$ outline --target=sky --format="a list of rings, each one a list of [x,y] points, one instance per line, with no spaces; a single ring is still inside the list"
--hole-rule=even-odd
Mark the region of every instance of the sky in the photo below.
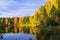
[[[18,17],[29,16],[33,16],[34,15],[34,11],[38,10],[38,9],[40,6],[45,4],[47,0],[0,0],[0,17]]]

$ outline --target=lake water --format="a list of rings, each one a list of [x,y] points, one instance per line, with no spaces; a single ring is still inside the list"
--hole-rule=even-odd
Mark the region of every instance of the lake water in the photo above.
[[[33,34],[29,34],[19,33],[8,33],[4,34],[1,35],[3,35],[3,39],[1,40],[30,40],[30,39],[34,40],[34,35]]]

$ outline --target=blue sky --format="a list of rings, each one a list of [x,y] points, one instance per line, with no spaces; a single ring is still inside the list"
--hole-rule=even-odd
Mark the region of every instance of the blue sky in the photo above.
[[[40,6],[45,4],[47,0],[0,0],[0,17],[19,17],[28,16],[32,16],[33,15],[35,10],[37,10]]]

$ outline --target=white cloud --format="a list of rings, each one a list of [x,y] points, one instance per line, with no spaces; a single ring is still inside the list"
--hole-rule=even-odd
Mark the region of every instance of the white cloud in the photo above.
[[[14,10],[10,12],[1,12],[3,14],[1,15],[2,17],[22,17],[22,16],[27,16],[28,15],[29,16],[29,15],[33,15],[33,13],[32,12],[34,12],[34,10],[31,9],[19,9],[19,10]],[[31,13],[32,13],[32,14]]]
[[[36,3],[27,2],[21,3],[23,2],[17,2],[13,0],[0,0],[0,15],[1,13],[0,17],[17,17],[26,16],[33,15],[34,10],[36,10],[38,6],[38,4]]]
[[[15,1],[10,1],[6,0],[4,1],[0,1],[0,15],[1,13],[0,17],[14,17],[14,16],[18,17],[21,16],[19,17],[24,16],[33,15],[34,10],[33,6],[36,6],[36,4],[32,3],[19,3]],[[14,6],[18,6],[19,8],[17,10],[13,10],[13,8],[8,8],[10,7],[14,7]],[[24,7],[25,6],[27,8],[23,8],[19,6],[23,6]],[[2,12],[1,10],[2,8]],[[16,8],[17,7],[15,7],[15,8]],[[30,8],[29,9],[29,7],[30,7]],[[4,10],[4,11],[3,12],[3,10]]]

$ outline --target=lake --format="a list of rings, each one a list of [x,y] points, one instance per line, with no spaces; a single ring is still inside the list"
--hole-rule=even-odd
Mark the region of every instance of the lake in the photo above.
[[[30,39],[34,40],[34,35],[33,34],[29,34],[19,33],[4,33],[6,34],[1,34],[3,35],[3,39],[1,40],[32,40]]]

